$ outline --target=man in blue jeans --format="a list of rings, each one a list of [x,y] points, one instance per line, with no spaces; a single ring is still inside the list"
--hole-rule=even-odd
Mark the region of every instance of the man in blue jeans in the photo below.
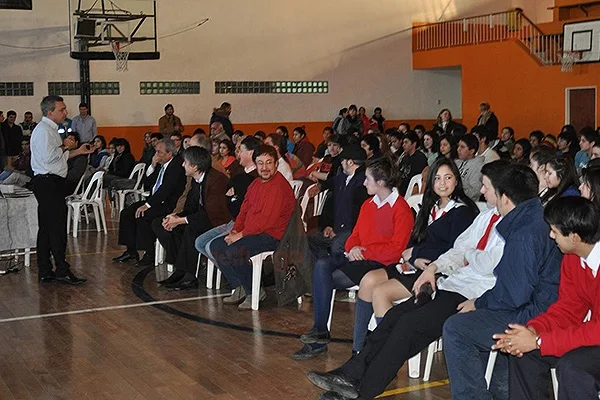
[[[459,305],[459,313],[447,319],[443,329],[444,350],[450,381],[453,400],[508,399],[508,361],[505,355],[499,355],[496,361],[493,386],[494,396],[487,389],[485,378],[485,368],[491,347],[495,343],[492,337],[496,332],[502,332],[509,323],[523,324],[545,311],[558,298],[558,285],[562,255],[549,236],[550,229],[543,217],[543,208],[537,196],[538,181],[533,172],[525,166],[511,165],[503,174],[496,187],[498,210],[505,216],[496,229],[505,241],[503,256],[494,272],[497,279],[495,286],[476,299],[470,299]],[[519,190],[519,180],[527,184],[530,190]]]

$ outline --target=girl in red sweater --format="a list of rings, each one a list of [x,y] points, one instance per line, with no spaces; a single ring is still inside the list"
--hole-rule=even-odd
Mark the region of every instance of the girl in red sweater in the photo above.
[[[317,260],[313,275],[314,327],[300,338],[304,344],[303,348],[292,356],[295,359],[306,359],[327,351],[327,343],[331,340],[327,325],[333,289],[345,289],[358,285],[363,276],[368,272],[398,261],[408,242],[414,222],[412,211],[395,187],[398,182],[397,169],[389,158],[385,157],[373,161],[367,164],[365,184],[369,195],[373,196],[362,205],[357,222],[345,246],[345,253],[334,254]],[[347,162],[342,153],[342,163]],[[352,149],[352,151],[365,151],[361,149]]]

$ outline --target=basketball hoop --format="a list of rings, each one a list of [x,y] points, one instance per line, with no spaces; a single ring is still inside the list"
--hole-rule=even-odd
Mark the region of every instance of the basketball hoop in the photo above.
[[[115,57],[116,65],[116,70],[121,72],[128,71],[128,63],[129,51],[126,49],[130,43],[128,43],[122,46],[120,42],[116,41],[111,41],[111,46],[113,53]]]
[[[562,56],[561,63],[561,72],[572,72],[574,63],[581,60],[582,54],[581,52],[577,51],[564,51]]]

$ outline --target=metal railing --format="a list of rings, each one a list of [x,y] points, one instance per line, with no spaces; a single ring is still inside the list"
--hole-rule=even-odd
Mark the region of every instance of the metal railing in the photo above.
[[[508,40],[519,40],[543,65],[552,65],[559,64],[562,59],[563,34],[545,35],[530,19],[526,17],[520,9],[514,10],[486,15],[417,26],[413,27],[413,51],[417,52],[445,48],[495,42],[500,42]]]

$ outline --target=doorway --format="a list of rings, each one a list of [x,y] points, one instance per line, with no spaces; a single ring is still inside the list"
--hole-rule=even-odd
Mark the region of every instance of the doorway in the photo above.
[[[578,87],[576,88],[567,88],[566,91],[565,124],[573,125],[578,133],[583,127],[589,126],[595,128],[596,128],[597,114],[596,116],[597,104],[597,100],[596,87]]]

